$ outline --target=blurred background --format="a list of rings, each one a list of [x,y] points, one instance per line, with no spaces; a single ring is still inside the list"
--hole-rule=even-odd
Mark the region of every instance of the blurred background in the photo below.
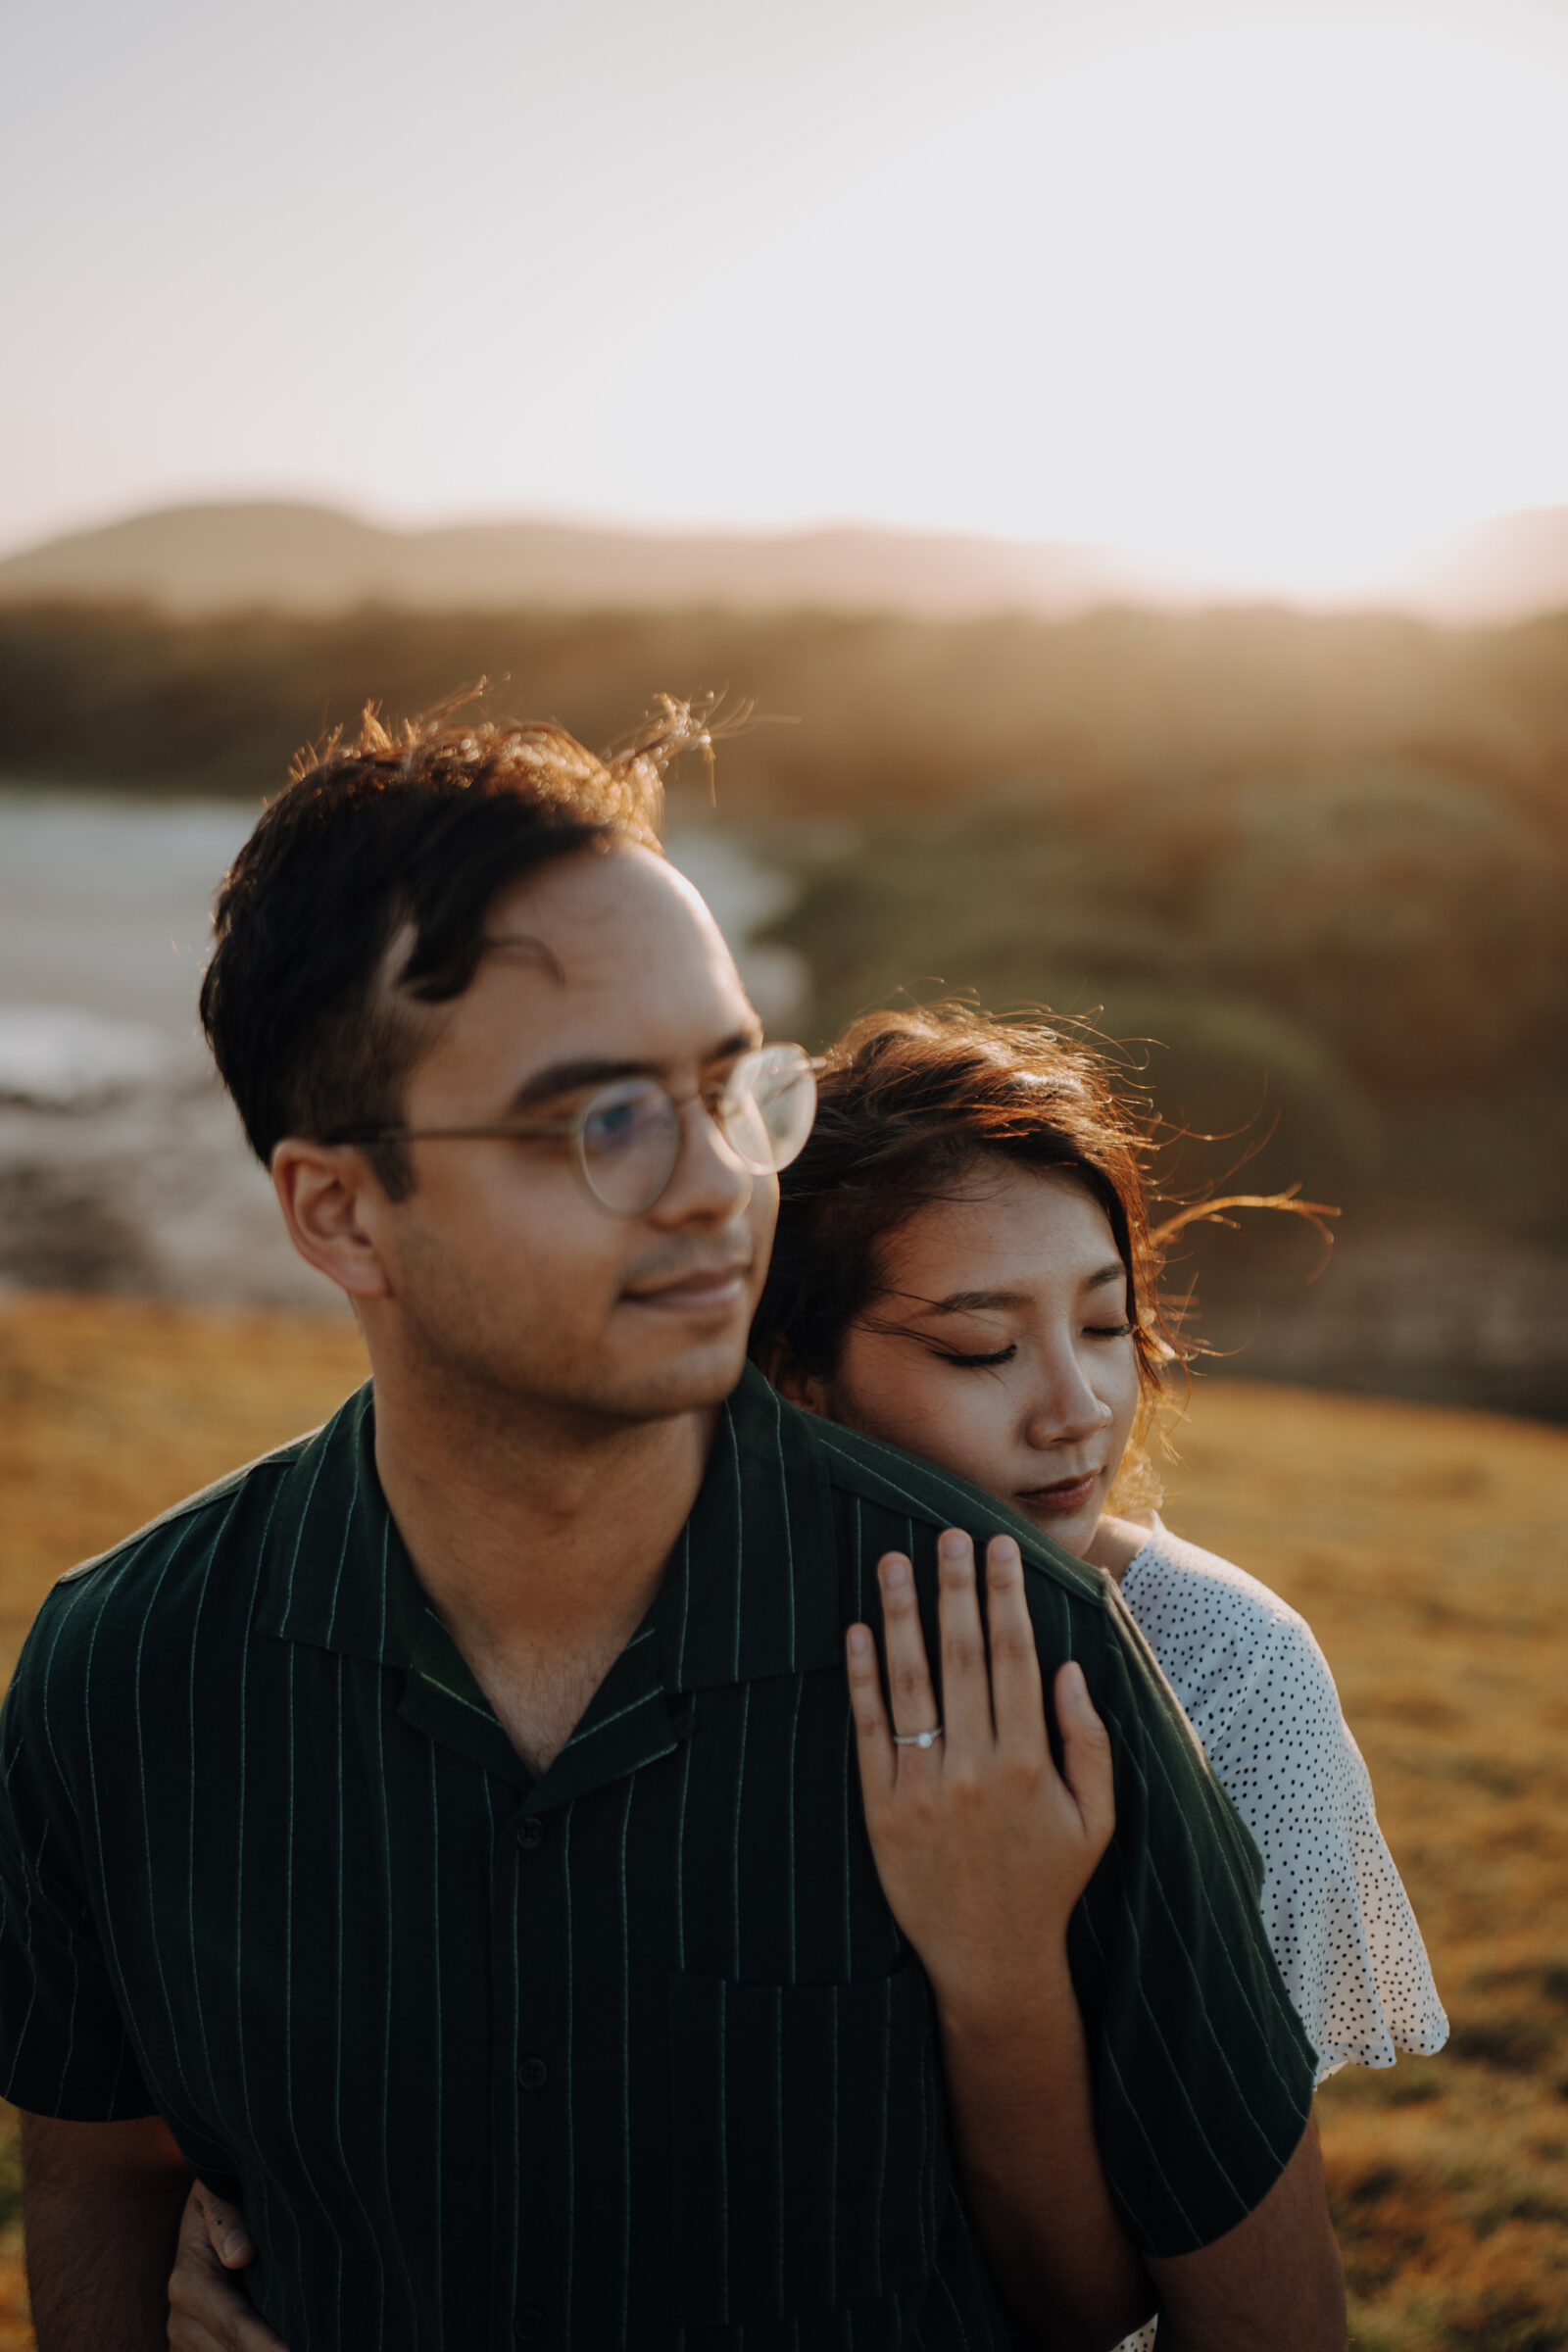
[[[557,715],[596,747],[633,723],[654,693],[730,690],[764,720],[673,793],[673,846],[714,895],[771,1023],[818,1043],[863,1004],[951,988],[1092,1017],[1171,1128],[1229,1139],[1168,1154],[1176,1194],[1248,1163],[1249,1189],[1294,1181],[1345,1209],[1332,1260],[1284,1219],[1195,1238],[1176,1284],[1197,1289],[1218,1370],[1568,1417],[1568,10],[1511,0],[1423,0],[1420,8],[927,0],[508,8],[154,2],[13,17],[1,157],[9,345],[0,409],[0,1276],[13,1283],[256,1301],[312,1299],[203,1064],[191,1013],[214,882],[295,748],[376,700],[397,716],[483,676],[492,711]]]
[[[1195,1233],[1173,1272],[1214,1352],[1172,1496],[1179,1522],[1268,1574],[1323,1630],[1458,2023],[1455,2053],[1337,2093],[1326,2129],[1359,2345],[1537,2352],[1568,2338],[1568,1979],[1561,1950],[1568,1325],[1568,11],[1559,0],[147,0],[136,10],[31,4],[0,32],[0,1310],[5,1641],[60,1566],[330,1404],[360,1361],[335,1298],[292,1257],[197,1040],[193,1010],[215,884],[297,748],[376,703],[398,717],[484,678],[475,710],[556,717],[601,749],[664,691],[753,704],[757,721],[670,788],[671,851],[713,900],[771,1030],[820,1044],[863,1004],[959,991],[1092,1020],[1165,1126],[1164,1191],[1291,1184],[1343,1208],[1331,1255],[1294,1219]]]

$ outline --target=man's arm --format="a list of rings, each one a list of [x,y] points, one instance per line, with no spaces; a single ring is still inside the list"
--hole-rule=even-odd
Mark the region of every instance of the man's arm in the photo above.
[[[1297,2152],[1261,2203],[1246,2220],[1210,2245],[1183,2257],[1148,2259],[1160,2300],[1159,2352],[1252,2352],[1265,2343],[1271,2352],[1342,2352],[1348,2337],[1343,2267],[1328,2211],[1315,2122],[1310,2122]]]
[[[26,2270],[38,2352],[165,2352],[169,2320],[168,2280],[191,2172],[167,2127],[158,2116],[118,2123],[86,2123],[24,2114],[22,2124]]]

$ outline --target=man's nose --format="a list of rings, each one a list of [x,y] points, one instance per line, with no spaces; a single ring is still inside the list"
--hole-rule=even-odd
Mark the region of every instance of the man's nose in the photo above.
[[[681,1141],[677,1163],[664,1192],[650,1212],[653,1221],[669,1227],[693,1221],[723,1223],[742,1215],[750,1202],[756,1179],[728,1144],[715,1118],[701,1099],[693,1099],[680,1105]]]

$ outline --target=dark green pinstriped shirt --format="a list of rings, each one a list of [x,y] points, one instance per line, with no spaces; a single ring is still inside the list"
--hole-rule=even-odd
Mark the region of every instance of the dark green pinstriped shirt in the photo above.
[[[954,2181],[927,1986],[881,1895],[861,1818],[841,1632],[874,1607],[874,1560],[891,1545],[909,1550],[932,1617],[935,1535],[952,1523],[983,1536],[1007,1515],[930,1465],[792,1411],[750,1370],[722,1413],[708,1476],[655,1604],[547,1774],[533,1785],[414,1576],[375,1479],[368,1389],[319,1431],[201,1494],[54,1589],[29,1639],[4,1712],[0,1857],[0,2091],[26,2110],[74,2119],[165,2115],[195,2168],[242,2193],[260,2246],[253,2295],[294,2352],[501,2352],[516,2342],[696,2352],[1003,2346],[1008,2335]],[[1291,2156],[1309,2109],[1314,2061],[1262,1938],[1256,1859],[1112,1587],[1022,1529],[1042,1663],[1077,1655],[1115,1744],[1118,1833],[1072,1923],[1070,1952],[1093,2053],[1099,2132],[1111,2185],[1141,2245],[1169,2254],[1207,2243],[1254,2207]]]

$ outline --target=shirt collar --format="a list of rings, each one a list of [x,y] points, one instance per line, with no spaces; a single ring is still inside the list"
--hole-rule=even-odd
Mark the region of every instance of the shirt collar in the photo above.
[[[771,1675],[804,1671],[837,1661],[840,1637],[837,1562],[829,1474],[809,1418],[785,1405],[759,1371],[751,1365],[721,1409],[707,1473],[653,1610],[668,1687],[686,1691]]]
[[[784,1403],[751,1365],[719,1412],[706,1476],[647,1619],[613,1664],[536,1793],[561,1801],[671,1748],[691,1724],[690,1696],[705,1689],[837,1664],[841,1638],[838,1566],[827,1466],[810,1420]],[[423,1590],[388,1510],[375,1468],[372,1391],[368,1383],[294,1456],[270,1523],[258,1622],[264,1633],[405,1670],[404,1717],[525,1787],[528,1776]]]
[[[373,1387],[367,1382],[319,1431],[303,1443],[286,1475],[270,1526],[257,1623],[265,1633],[378,1663],[410,1666],[419,1642],[424,1618],[434,1616],[389,1512],[374,1463]]]

